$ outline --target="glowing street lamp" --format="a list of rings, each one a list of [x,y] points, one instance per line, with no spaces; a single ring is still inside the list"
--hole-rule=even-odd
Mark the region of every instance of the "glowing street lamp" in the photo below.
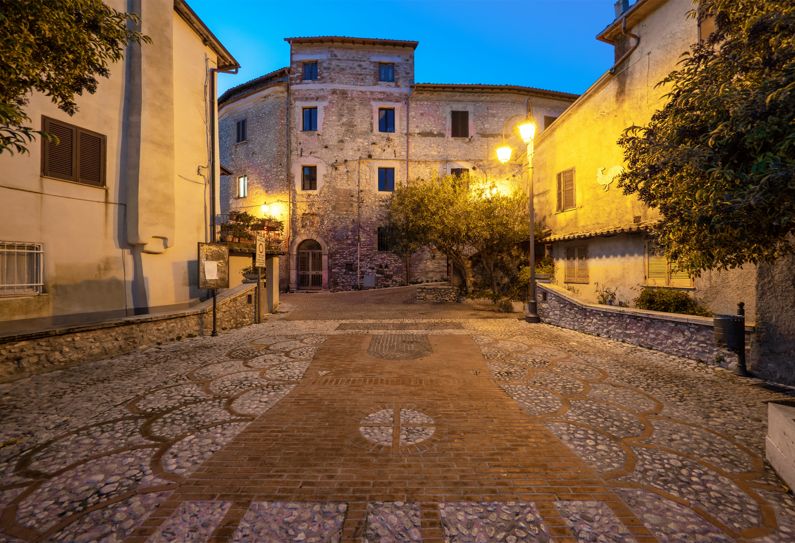
[[[528,177],[529,207],[530,238],[529,243],[529,253],[530,275],[525,316],[525,321],[531,323],[537,323],[541,321],[537,311],[535,261],[535,234],[534,211],[533,163],[534,147],[534,141],[536,126],[532,119],[528,119],[517,126],[521,138],[528,148],[526,154]],[[506,144],[496,149],[498,161],[503,164],[511,160],[512,148]]]
[[[507,163],[511,158],[513,149],[507,145],[502,145],[496,149],[497,157],[499,162],[503,164]]]

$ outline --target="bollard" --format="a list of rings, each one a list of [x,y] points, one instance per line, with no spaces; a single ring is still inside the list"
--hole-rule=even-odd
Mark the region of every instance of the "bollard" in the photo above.
[[[749,375],[746,364],[745,347],[745,316],[744,303],[740,302],[738,305],[738,315],[714,315],[714,331],[716,343],[721,346],[726,348],[738,355],[738,364],[737,371],[738,375],[745,376]]]

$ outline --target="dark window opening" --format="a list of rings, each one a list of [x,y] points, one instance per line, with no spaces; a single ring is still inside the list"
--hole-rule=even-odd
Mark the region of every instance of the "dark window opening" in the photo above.
[[[317,166],[302,166],[302,190],[317,190]]]
[[[389,167],[378,167],[378,191],[383,192],[393,192],[395,183],[395,168]]]
[[[395,133],[395,108],[379,108],[379,132]]]
[[[451,111],[451,137],[469,137],[469,111]]]
[[[390,228],[386,227],[378,227],[377,232],[377,251],[391,251],[392,241],[392,236],[393,234]]]
[[[545,129],[551,125],[558,117],[556,116],[544,116],[544,129]]]
[[[395,77],[394,70],[395,66],[394,63],[379,63],[379,81],[386,82],[395,82]]]
[[[302,76],[303,80],[318,80],[318,61],[312,61],[310,62],[303,62],[303,72]]]
[[[105,186],[105,173],[106,139],[104,135],[89,131],[70,124],[43,117],[43,131],[57,138],[57,142],[43,138],[42,175],[94,186]]]
[[[247,119],[242,119],[236,122],[236,144],[247,140]]]
[[[302,131],[317,131],[318,119],[318,114],[317,107],[304,107],[303,110],[303,116]]]
[[[450,172],[453,177],[461,179],[462,178],[468,178],[470,170],[467,168],[451,168]]]

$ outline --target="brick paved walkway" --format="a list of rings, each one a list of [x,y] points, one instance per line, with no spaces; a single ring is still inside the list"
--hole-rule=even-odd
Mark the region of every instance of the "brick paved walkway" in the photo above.
[[[515,319],[454,318],[449,308],[414,319],[408,304],[398,320],[291,320],[297,312],[215,338],[198,338],[1,385],[0,541],[394,541],[398,542],[653,541],[795,541],[795,501],[763,461],[765,401],[781,395],[720,369],[543,325],[529,326]],[[300,298],[294,305],[309,314],[313,302]]]

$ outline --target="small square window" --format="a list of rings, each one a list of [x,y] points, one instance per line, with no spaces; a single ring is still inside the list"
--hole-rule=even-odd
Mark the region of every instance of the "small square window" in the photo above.
[[[395,108],[379,108],[379,132],[395,133]]]
[[[394,63],[379,63],[379,81],[384,82],[395,82],[395,67]]]
[[[304,62],[302,66],[303,70],[302,77],[303,80],[318,80],[318,61],[311,61],[309,62]]]
[[[303,116],[302,131],[318,131],[318,114],[317,107],[303,107]]]
[[[389,167],[378,167],[378,191],[383,192],[393,192],[395,183],[395,168]]]
[[[237,198],[243,198],[247,197],[248,193],[248,179],[247,175],[237,177]]]
[[[465,138],[469,137],[469,111],[451,111],[451,137],[461,137]]]
[[[450,172],[453,177],[460,179],[464,179],[469,177],[470,170],[467,168],[451,168]]]
[[[44,278],[43,245],[39,243],[0,241],[0,298],[43,294],[44,290]]]
[[[309,191],[313,190],[317,190],[317,166],[302,166],[302,190]]]
[[[45,176],[98,187],[105,187],[106,136],[67,123],[44,117],[42,117],[43,132],[56,136],[58,141],[42,138],[42,153],[41,174]]]
[[[236,126],[236,144],[247,140],[247,119],[242,119],[237,121]]]

